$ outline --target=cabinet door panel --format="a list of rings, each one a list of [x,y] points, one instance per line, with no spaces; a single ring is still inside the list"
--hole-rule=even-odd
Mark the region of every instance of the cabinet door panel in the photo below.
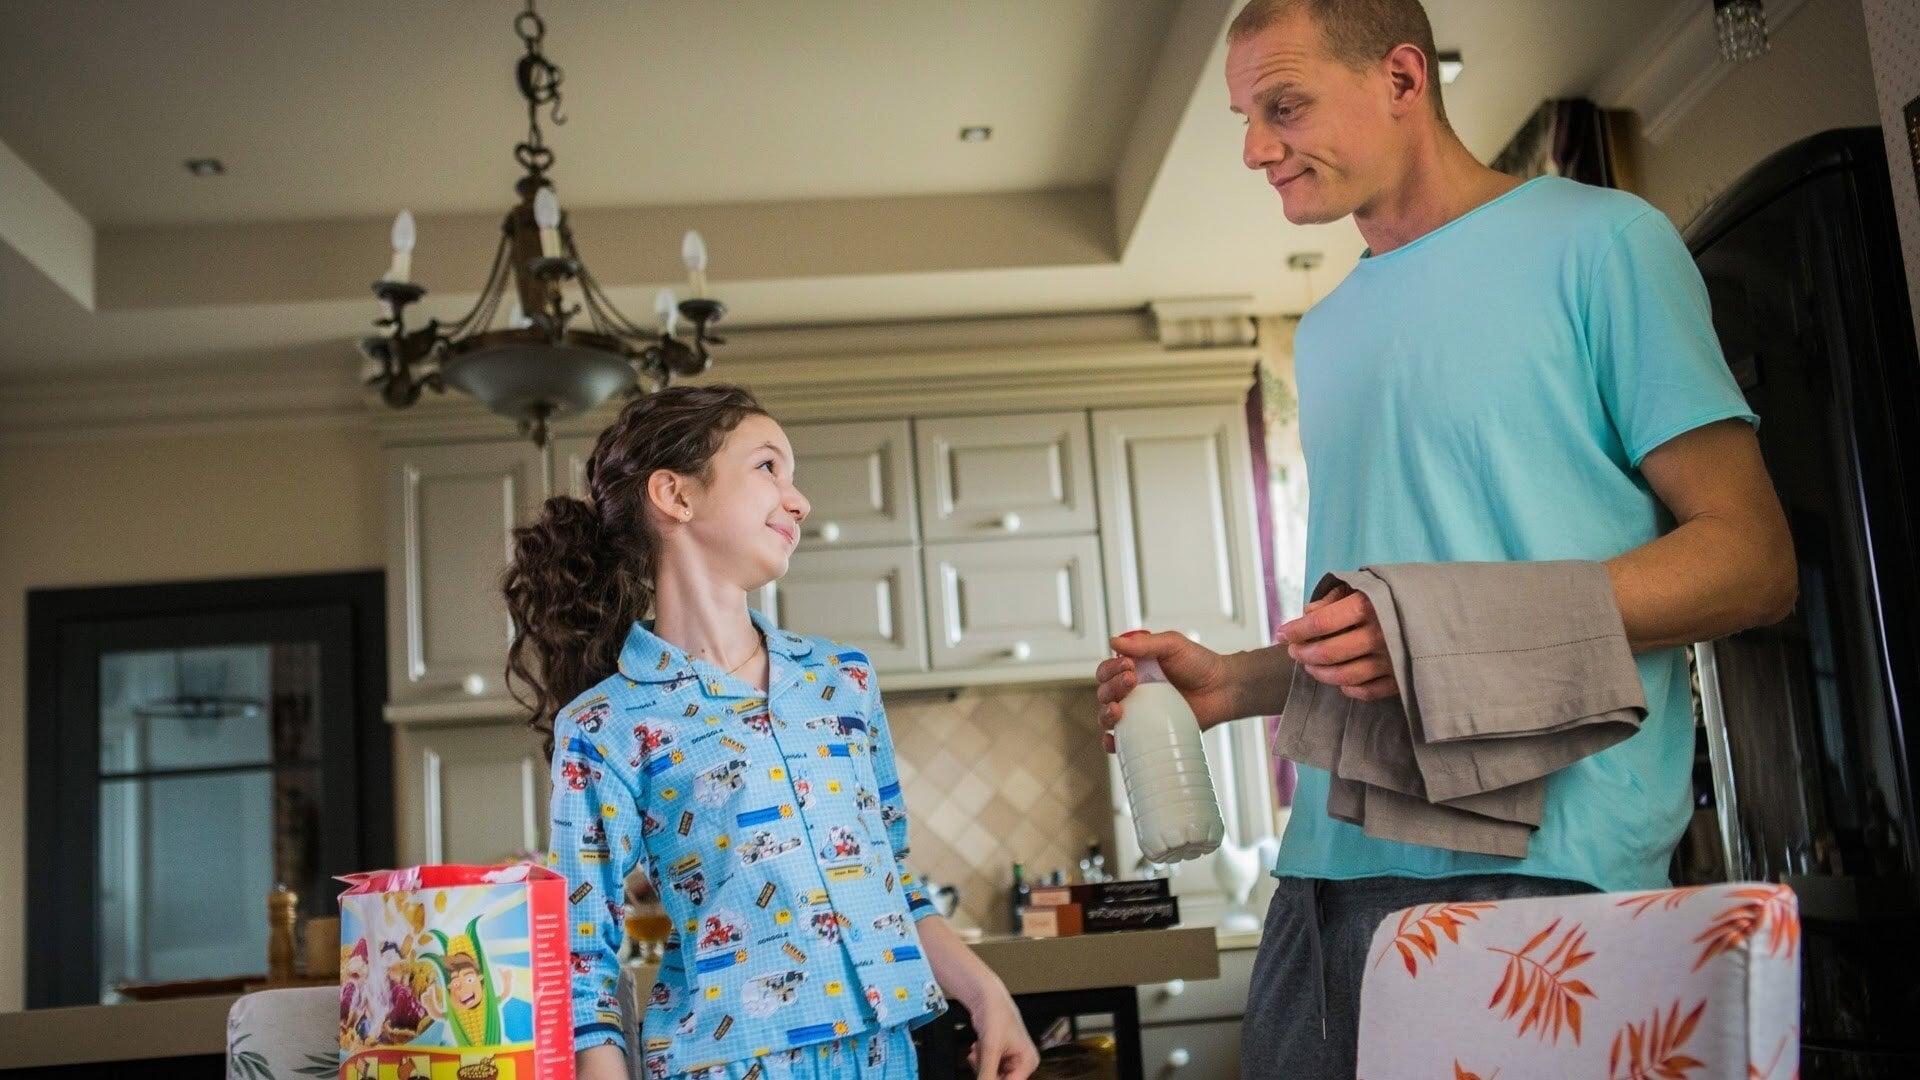
[[[771,614],[784,629],[824,636],[866,651],[879,673],[927,671],[924,608],[916,549],[906,546],[836,551],[796,552],[786,575],[768,587],[773,600]]]
[[[538,449],[523,443],[478,443],[392,449],[388,456],[389,564],[390,699],[396,703],[441,700],[469,695],[505,696],[502,675],[511,629],[499,583],[511,554],[511,530],[537,513],[544,490],[544,461]]]
[[[1096,528],[1086,415],[1078,412],[919,420],[915,424],[919,469],[923,534],[928,541],[1087,532]]]
[[[1098,580],[1099,542],[1090,536],[929,545],[924,554],[930,617],[932,660],[936,670],[1098,660],[1104,654],[1107,622]]]
[[[1251,498],[1251,469],[1244,418],[1233,405],[1099,411],[1092,416],[1101,487],[1101,524],[1108,595],[1117,627],[1184,631],[1219,652],[1260,646],[1264,624]]]
[[[877,544],[908,544],[916,538],[911,430],[907,420],[796,425],[786,429],[797,459],[796,482],[813,507],[802,531],[802,551]]]
[[[505,722],[468,725],[417,725],[402,727],[395,732],[400,856],[402,863],[491,863],[520,850],[540,852],[545,848],[550,784],[537,736],[521,723]]]

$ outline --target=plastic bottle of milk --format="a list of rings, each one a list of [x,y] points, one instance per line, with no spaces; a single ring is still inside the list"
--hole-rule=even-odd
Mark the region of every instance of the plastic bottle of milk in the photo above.
[[[1168,683],[1156,660],[1135,660],[1137,684],[1124,700],[1122,717],[1114,732],[1120,764],[1142,854],[1150,861],[1162,864],[1198,858],[1217,849],[1225,832],[1195,716],[1178,690]]]

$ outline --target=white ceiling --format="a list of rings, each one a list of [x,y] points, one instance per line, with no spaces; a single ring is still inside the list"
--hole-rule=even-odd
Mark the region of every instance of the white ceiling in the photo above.
[[[1235,5],[1222,0],[648,0],[547,0],[548,54],[565,69],[565,126],[546,125],[561,196],[569,207],[624,208],[1019,193],[1111,186],[1150,94],[1174,72],[1178,126],[1156,152],[1157,172],[1137,224],[1096,264],[926,267],[907,272],[807,273],[804,265],[752,280],[727,280],[726,250],[715,250],[715,278],[742,325],[1118,308],[1163,298],[1246,293],[1265,310],[1297,310],[1331,287],[1360,250],[1350,224],[1303,230],[1285,223],[1277,198],[1239,163],[1239,123],[1226,111],[1219,34]],[[509,150],[525,129],[510,70],[519,53],[509,0],[295,3],[12,0],[0,6],[0,138],[107,238],[167,226],[197,238],[228,236],[245,223],[338,220],[343,233],[407,205],[423,215],[423,249],[433,238],[428,215],[504,211],[516,171]],[[372,309],[357,269],[351,287],[238,303],[210,292],[203,301],[88,311],[11,252],[0,254],[0,374],[106,367],[252,351],[311,357],[346,347]],[[1470,149],[1489,157],[1543,98],[1586,93],[1648,27],[1682,0],[1430,0],[1439,43],[1464,51],[1467,73],[1446,91],[1449,113]],[[485,252],[474,253],[469,273],[428,281],[449,313],[481,279]],[[1326,251],[1329,265],[1310,284],[1283,264],[1294,250]],[[656,282],[638,271],[614,291],[640,314]],[[1192,57],[1173,55],[1183,18],[1213,27]],[[195,180],[180,164],[199,155],[224,159],[228,176]],[[992,142],[968,146],[955,137],[962,124],[993,125]],[[386,256],[369,242],[364,264],[376,272]]]

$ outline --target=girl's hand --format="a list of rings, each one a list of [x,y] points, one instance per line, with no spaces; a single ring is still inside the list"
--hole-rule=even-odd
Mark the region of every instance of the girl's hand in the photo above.
[[[1016,1005],[1003,986],[996,981],[977,1004],[969,1002],[969,1010],[977,1038],[968,1060],[981,1080],[1026,1080],[1039,1065],[1039,1056]]]

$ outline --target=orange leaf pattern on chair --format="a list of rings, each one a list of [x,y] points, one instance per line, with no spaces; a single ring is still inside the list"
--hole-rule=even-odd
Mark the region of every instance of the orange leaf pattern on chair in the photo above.
[[[1787,1035],[1783,1035],[1776,1047],[1773,1056],[1764,1068],[1757,1063],[1750,1062],[1748,1070],[1748,1080],[1773,1080],[1775,1068],[1779,1065],[1790,1040],[1797,1039],[1798,1027],[1794,1026]],[[1789,1080],[1799,1080],[1799,1071],[1796,1063],[1789,1076]]]
[[[1686,899],[1706,889],[1702,886],[1691,886],[1658,891],[1633,894],[1618,900],[1615,906],[1634,909],[1633,917],[1637,918],[1656,905],[1660,905],[1664,910],[1671,911],[1677,909]]]
[[[1594,956],[1592,950],[1583,950],[1587,935],[1578,923],[1567,929],[1549,952],[1539,958],[1532,954],[1552,940],[1562,921],[1556,918],[1517,951],[1495,948],[1488,950],[1508,956],[1503,975],[1487,1007],[1494,1010],[1506,1003],[1505,1020],[1523,1015],[1517,1035],[1524,1036],[1536,1027],[1539,1038],[1556,1043],[1563,1028],[1570,1030],[1576,1046],[1581,1041],[1581,998],[1595,999],[1595,993],[1583,982],[1566,976]]]
[[[1467,1070],[1455,1059],[1454,1064],[1454,1080],[1483,1080],[1478,1074]],[[1483,1079],[1487,1080],[1497,1080],[1498,1069]]]
[[[1437,931],[1458,945],[1458,931],[1462,921],[1477,921],[1481,912],[1494,909],[1495,904],[1486,902],[1457,902],[1411,908],[1401,913],[1398,926],[1389,948],[1398,951],[1410,976],[1418,977],[1416,951],[1430,961],[1437,957],[1438,943]],[[1388,954],[1388,949],[1383,949],[1374,966],[1378,967]]]
[[[1706,1063],[1683,1052],[1683,1048],[1692,1035],[1706,1007],[1704,999],[1683,1017],[1679,1013],[1679,1002],[1675,1001],[1664,1016],[1657,1007],[1649,1021],[1625,1026],[1615,1037],[1609,1055],[1608,1080],[1687,1080],[1691,1071],[1706,1068]]]
[[[1694,940],[1705,945],[1693,968],[1697,971],[1720,955],[1740,948],[1751,938],[1764,931],[1767,935],[1768,955],[1783,955],[1790,960],[1796,953],[1800,930],[1794,894],[1785,886],[1739,888],[1731,894],[1742,901],[1721,912],[1710,926]]]

